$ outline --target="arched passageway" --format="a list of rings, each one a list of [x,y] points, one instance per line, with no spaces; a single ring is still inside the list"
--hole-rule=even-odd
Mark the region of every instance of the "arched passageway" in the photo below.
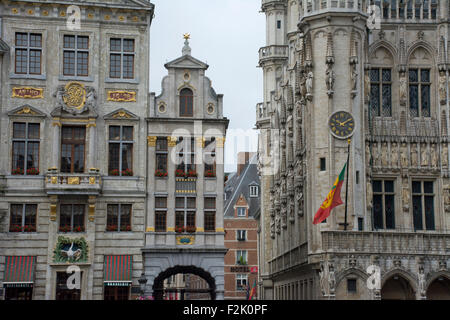
[[[428,287],[427,292],[427,299],[430,300],[450,300],[450,279],[445,276],[439,276],[433,281],[432,281]]]
[[[381,300],[414,300],[416,299],[414,291],[408,280],[403,277],[399,275],[394,275],[386,280],[381,290]]]

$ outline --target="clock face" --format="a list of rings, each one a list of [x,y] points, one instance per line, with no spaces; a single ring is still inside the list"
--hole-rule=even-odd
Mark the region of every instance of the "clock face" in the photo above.
[[[338,111],[331,116],[329,120],[329,124],[331,132],[336,138],[343,139],[349,138],[353,134],[355,126],[355,122],[353,116],[349,112],[343,111]]]

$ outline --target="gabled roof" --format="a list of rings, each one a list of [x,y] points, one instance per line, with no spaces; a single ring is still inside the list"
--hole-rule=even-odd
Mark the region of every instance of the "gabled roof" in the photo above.
[[[169,62],[164,65],[167,69],[171,68],[192,69],[201,69],[205,70],[208,69],[209,65],[187,54]]]
[[[241,195],[245,198],[249,206],[248,213],[248,217],[254,217],[260,208],[260,198],[261,190],[259,190],[258,197],[250,197],[249,185],[259,185],[260,181],[257,169],[257,155],[255,154],[248,162],[241,171],[240,175],[235,174],[230,174],[229,179],[226,183],[224,189],[227,195],[224,205],[224,218],[230,218],[234,217],[234,207]]]

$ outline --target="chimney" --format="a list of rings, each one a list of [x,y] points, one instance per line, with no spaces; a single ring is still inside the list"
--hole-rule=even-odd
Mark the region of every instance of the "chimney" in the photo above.
[[[250,158],[254,155],[255,155],[255,152],[239,152],[237,158],[237,174],[239,177],[241,173],[245,166],[249,161]]]

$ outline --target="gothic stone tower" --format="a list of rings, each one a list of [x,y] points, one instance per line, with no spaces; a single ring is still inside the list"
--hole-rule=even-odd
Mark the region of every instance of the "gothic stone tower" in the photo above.
[[[386,1],[380,12],[381,30],[372,31],[367,28],[369,1],[263,1],[263,9],[267,17],[267,47],[260,49],[260,64],[264,73],[264,103],[257,105],[257,127],[261,129],[259,149],[259,166],[262,184],[262,239],[264,262],[260,271],[260,296],[271,299],[333,299],[424,298],[438,276],[448,281],[447,261],[449,257],[440,247],[448,245],[448,236],[441,232],[448,229],[448,218],[444,208],[446,177],[448,177],[447,114],[441,106],[447,105],[446,55],[445,51],[447,30],[440,18],[448,16],[448,6],[435,1],[403,5],[401,1]],[[347,160],[349,142],[350,146],[347,204],[347,225],[345,231],[345,205],[337,207],[323,224],[313,225],[312,220]],[[355,122],[350,142],[347,134],[329,128],[330,119],[339,111],[350,112]],[[381,286],[372,290],[366,286],[369,264],[381,269]],[[402,153],[398,148],[412,146],[411,156],[404,151],[405,166],[400,169]],[[430,39],[441,38],[437,43],[427,43],[424,32]],[[346,189],[344,184],[341,197],[345,201]],[[417,32],[424,23],[427,31]],[[401,281],[405,290],[396,290]],[[340,121],[337,130],[345,121]]]

